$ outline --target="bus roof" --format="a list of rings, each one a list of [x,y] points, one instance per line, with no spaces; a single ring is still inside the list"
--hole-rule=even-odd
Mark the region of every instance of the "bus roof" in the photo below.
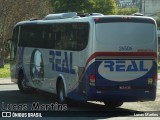
[[[42,19],[41,20],[35,19],[31,19],[26,21],[22,21],[16,24],[16,26],[21,25],[39,24],[46,24],[55,23],[76,22],[93,22],[93,19],[100,18],[119,18],[126,19],[135,18],[144,19],[148,19],[153,20],[151,21],[155,23],[155,20],[153,18],[145,16],[128,15],[104,15],[100,13],[95,13],[89,14],[85,13],[81,14],[78,14],[74,12],[70,12],[72,13],[64,13],[54,14],[50,14],[46,16]]]

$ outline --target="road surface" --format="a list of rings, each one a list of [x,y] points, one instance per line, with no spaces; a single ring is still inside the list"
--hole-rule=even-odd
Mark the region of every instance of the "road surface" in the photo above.
[[[153,115],[154,116],[152,119],[154,118],[156,120],[160,119],[160,112],[156,112],[159,111],[160,111],[160,80],[158,80],[157,93],[157,97],[155,101],[147,102],[142,102],[124,103],[120,108],[112,109],[106,109],[106,108],[103,104],[103,103],[98,102],[79,103],[80,102],[71,101],[71,103],[67,105],[67,111],[73,111],[68,113],[69,114],[74,117],[65,117],[65,119],[75,119],[76,115],[77,116],[79,117],[75,120],[85,118],[94,120],[103,119],[108,119],[112,120],[117,119],[127,119],[131,116],[135,115],[140,115],[146,113],[146,112]],[[0,107],[1,111],[6,109],[8,104],[12,106],[13,104],[20,105],[25,105],[27,106],[27,110],[29,110],[32,108],[33,104],[39,102],[40,105],[45,104],[49,104],[53,103],[56,104],[56,97],[53,95],[52,94],[41,91],[37,91],[36,93],[30,94],[24,94],[20,92],[19,91],[17,85],[13,83],[8,82],[5,83],[0,81]],[[139,119],[143,120],[148,119],[148,120],[151,119],[150,117],[140,117],[142,118],[136,117],[130,117],[133,119]],[[54,113],[58,115],[53,116],[57,118],[55,119],[59,119],[63,118],[60,116],[67,116],[64,114]],[[103,111],[98,113],[99,114],[98,116],[95,116],[96,112],[95,114],[94,110],[99,111]],[[74,111],[91,111],[89,112],[79,112],[81,113],[73,112]],[[159,117],[155,117],[154,115],[158,114],[159,116]],[[52,119],[50,118],[49,118],[47,119]],[[87,115],[88,113],[88,117]]]

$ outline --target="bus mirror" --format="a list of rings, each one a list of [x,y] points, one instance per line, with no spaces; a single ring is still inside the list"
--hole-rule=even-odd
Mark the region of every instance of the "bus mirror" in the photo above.
[[[5,51],[10,51],[11,43],[12,39],[7,39],[7,41],[5,43]]]

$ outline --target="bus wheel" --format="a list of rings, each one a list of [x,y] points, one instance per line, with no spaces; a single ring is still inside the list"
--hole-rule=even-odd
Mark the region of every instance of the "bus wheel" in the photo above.
[[[115,108],[119,107],[124,103],[122,102],[104,102],[105,106],[108,108]]]
[[[64,86],[63,81],[59,81],[61,82],[58,84],[57,96],[58,94],[58,102],[62,104],[66,103],[65,90]]]
[[[20,92],[25,93],[32,93],[36,90],[35,89],[29,86],[27,86],[24,76],[24,75],[21,74],[18,78],[18,87],[20,91]]]

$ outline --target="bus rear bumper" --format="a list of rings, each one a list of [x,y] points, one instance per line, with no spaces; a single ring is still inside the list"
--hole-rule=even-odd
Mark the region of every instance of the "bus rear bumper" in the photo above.
[[[107,91],[98,91],[94,89],[90,89],[87,94],[88,100],[93,101],[103,101],[101,102],[108,101],[115,101],[130,102],[145,101],[154,101],[156,98],[156,87],[151,90],[123,90],[115,91],[117,90],[113,91],[114,90],[110,91],[109,90]]]

